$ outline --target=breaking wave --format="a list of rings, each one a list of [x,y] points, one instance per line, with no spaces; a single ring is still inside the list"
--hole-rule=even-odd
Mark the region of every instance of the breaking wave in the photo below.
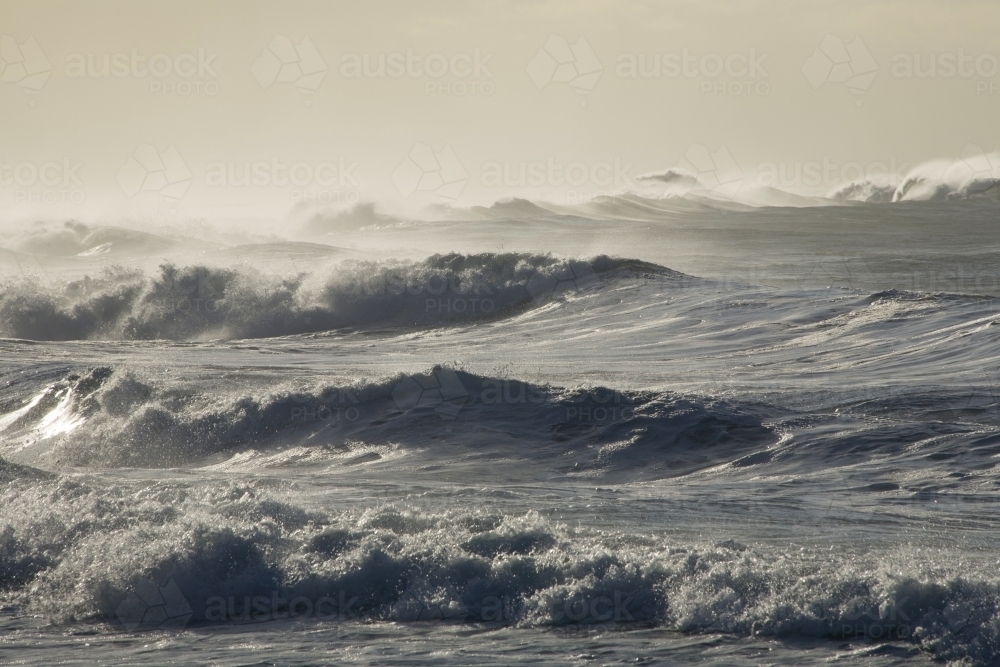
[[[651,624],[687,633],[723,633],[763,637],[803,636],[911,641],[938,659],[992,664],[998,654],[1000,583],[987,572],[962,576],[946,566],[927,571],[911,553],[866,554],[821,549],[779,550],[728,540],[714,544],[688,543],[662,536],[568,527],[533,511],[508,512],[483,507],[482,489],[454,489],[448,511],[433,511],[387,503],[322,512],[295,504],[262,482],[230,480],[213,485],[155,482],[108,485],[64,477],[52,481],[14,482],[0,489],[0,599],[10,608],[47,616],[57,623],[102,622],[132,630],[158,627],[258,623],[276,619],[439,621],[542,627]]]
[[[499,451],[515,459],[533,459],[555,474],[580,473],[607,478],[625,474],[628,478],[671,476],[730,461],[775,442],[777,438],[759,416],[722,401],[690,398],[668,393],[624,393],[603,387],[565,389],[477,375],[438,366],[428,372],[346,384],[229,392],[218,389],[196,392],[185,385],[149,380],[130,370],[100,367],[53,382],[0,419],[0,452],[18,462],[41,466],[164,467],[196,463],[216,454],[252,450],[265,452],[299,446],[319,448],[333,454],[349,455],[357,445],[423,448],[424,456],[453,455],[461,449],[470,456]],[[442,449],[439,442],[444,423],[463,443]]]
[[[863,179],[848,183],[835,189],[828,195],[831,199],[848,202],[877,203],[887,203],[892,201],[898,186],[885,182]]]
[[[0,292],[0,336],[36,340],[123,339],[203,340],[271,337],[343,329],[367,329],[383,327],[432,327],[502,316],[540,304],[561,292],[585,289],[619,277],[672,273],[664,268],[642,262],[601,256],[586,260],[560,259],[552,256],[508,253],[469,255],[435,255],[421,262],[346,260],[327,269],[285,277],[265,273],[247,265],[228,268],[163,264],[158,275],[149,275],[138,269],[112,267],[93,278],[86,277],[55,288],[33,279],[19,279],[5,284]]]
[[[829,195],[831,199],[853,202],[876,203],[903,202],[937,202],[955,200],[1000,198],[1000,152],[985,153],[980,150],[967,150],[967,154],[956,160],[934,160],[923,163],[912,169],[903,178],[860,179],[837,188]]]

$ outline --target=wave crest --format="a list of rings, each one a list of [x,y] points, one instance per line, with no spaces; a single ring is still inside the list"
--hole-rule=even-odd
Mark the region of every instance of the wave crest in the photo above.
[[[535,460],[555,474],[581,473],[593,476],[673,476],[732,460],[777,441],[773,431],[764,425],[763,417],[726,402],[664,393],[623,392],[601,387],[566,389],[477,375],[438,366],[426,373],[305,388],[283,387],[254,390],[194,392],[190,387],[145,379],[132,370],[98,367],[84,374],[73,374],[48,386],[11,414],[0,418],[0,431],[8,448],[30,463],[49,466],[162,467],[199,462],[213,455],[247,450],[270,452],[298,446],[323,447],[349,456],[361,442],[370,447],[396,444],[421,449],[422,456],[451,455],[460,447],[472,457],[491,450],[514,458]],[[460,445],[439,446],[443,420],[459,435]]]
[[[345,260],[324,270],[285,277],[267,274],[247,265],[232,268],[162,265],[158,275],[149,276],[138,270],[113,266],[94,278],[86,277],[57,288],[26,278],[7,284],[0,295],[0,336],[37,340],[120,339],[169,339],[174,340],[259,338],[344,329],[366,329],[382,327],[433,327],[506,315],[541,303],[561,291],[583,289],[632,272],[663,273],[666,269],[641,262],[600,256],[587,260],[562,259],[547,255],[496,253],[469,255],[435,255],[421,262]]]

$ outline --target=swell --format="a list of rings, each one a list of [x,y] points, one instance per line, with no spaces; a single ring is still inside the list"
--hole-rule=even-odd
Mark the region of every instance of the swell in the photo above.
[[[59,257],[92,257],[112,254],[116,255],[127,254],[141,255],[164,252],[178,244],[169,238],[136,230],[113,226],[93,226],[77,221],[70,220],[57,227],[37,226],[24,231],[12,239],[14,249],[22,252]]]
[[[438,366],[424,372],[309,384],[268,376],[231,386],[206,379],[168,378],[130,367],[98,366],[44,384],[18,387],[18,398],[8,398],[0,416],[0,455],[11,464],[54,470],[65,468],[279,467],[298,456],[314,464],[391,462],[397,454],[414,456],[422,465],[443,465],[467,475],[492,475],[496,460],[504,460],[504,475],[523,480],[582,478],[618,483],[686,476],[711,468],[714,474],[805,474],[869,460],[893,460],[900,471],[912,470],[910,479],[872,472],[874,482],[903,481],[907,492],[918,492],[918,478],[948,473],[972,480],[982,478],[984,462],[994,455],[996,408],[989,386],[970,398],[969,388],[884,386],[808,391],[735,399],[661,391],[627,391],[601,386],[556,387]],[[22,474],[11,468],[4,476]]]
[[[508,253],[434,255],[421,262],[397,261],[344,261],[321,271],[284,277],[264,273],[248,265],[232,268],[164,264],[155,276],[139,270],[113,266],[94,278],[86,277],[55,288],[27,278],[5,284],[0,295],[0,335],[31,340],[132,339],[168,339],[172,340],[262,338],[345,329],[376,329],[386,327],[432,327],[499,317],[537,306],[565,291],[584,290],[631,275],[672,273],[664,268],[638,261],[600,256],[587,260],[561,259],[552,256]]]
[[[12,461],[49,468],[68,466],[107,467],[161,467],[211,463],[210,457],[246,451],[268,452],[303,446],[347,455],[362,442],[368,447],[398,444],[428,459],[462,454],[472,459],[491,453],[537,462],[547,474],[583,474],[608,478],[669,477],[729,461],[774,443],[778,437],[763,422],[765,416],[718,399],[681,396],[670,392],[625,392],[603,387],[560,388],[473,374],[440,366],[423,373],[306,388],[242,387],[236,391],[154,381],[131,369],[102,366],[53,382],[0,417],[0,452]]]

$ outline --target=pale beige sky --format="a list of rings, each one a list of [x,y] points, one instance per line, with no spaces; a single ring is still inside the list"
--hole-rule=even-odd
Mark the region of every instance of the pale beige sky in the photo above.
[[[4,71],[0,91],[0,205],[9,217],[147,215],[251,210],[277,215],[300,199],[341,204],[358,200],[474,204],[517,193],[568,201],[617,186],[619,180],[679,165],[696,144],[715,156],[723,146],[745,179],[781,165],[791,188],[827,189],[856,170],[884,164],[903,169],[932,158],[955,158],[970,144],[991,151],[1000,141],[1000,3],[950,0],[641,2],[564,0],[544,2],[62,2],[4,0],[0,8]],[[819,184],[800,174],[820,165]],[[519,185],[519,169],[539,177]],[[255,182],[240,184],[248,162]],[[399,58],[402,76],[389,75]],[[161,76],[146,72],[151,59]],[[108,76],[97,76],[108,58]],[[387,64],[377,77],[380,56]]]

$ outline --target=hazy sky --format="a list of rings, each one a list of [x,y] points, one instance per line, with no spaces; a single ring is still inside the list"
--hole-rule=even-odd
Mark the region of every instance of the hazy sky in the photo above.
[[[1000,4],[992,0],[638,2],[569,0],[542,2],[62,2],[3,0],[0,9],[4,72],[0,86],[0,199],[5,217],[95,217],[252,211],[277,215],[300,199],[336,205],[355,201],[484,203],[519,192],[565,202],[617,187],[639,175],[709,158],[723,181],[731,174],[756,185],[776,176],[787,189],[826,190],[862,171],[902,170],[931,158],[957,158],[969,144],[991,151],[1000,141]]]

